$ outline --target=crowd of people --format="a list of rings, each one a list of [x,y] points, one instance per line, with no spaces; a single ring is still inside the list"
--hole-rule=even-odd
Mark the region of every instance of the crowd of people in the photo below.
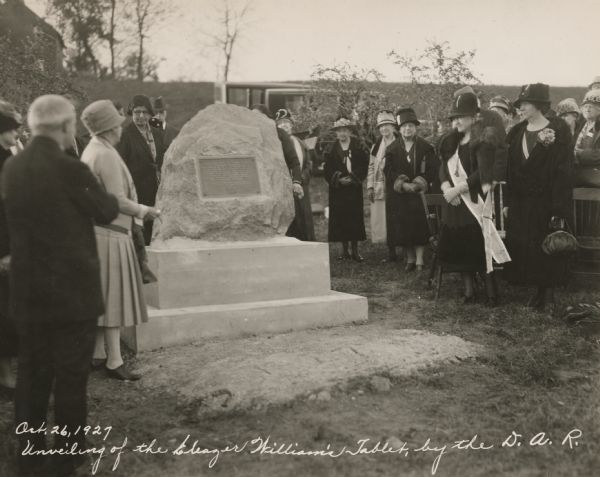
[[[148,319],[142,284],[157,280],[148,266],[146,247],[152,239],[153,221],[161,217],[155,205],[164,155],[179,131],[168,125],[165,100],[136,94],[126,109],[111,100],[97,100],[83,108],[80,118],[88,133],[78,136],[75,99],[67,96],[45,95],[34,100],[26,116],[30,135],[24,146],[18,137],[24,120],[11,104],[0,100],[0,387],[14,389],[16,425],[38,430],[47,420],[48,401],[53,388],[56,425],[70,431],[55,435],[54,449],[86,448],[86,389],[90,369],[104,369],[109,378],[135,381],[141,377],[125,364],[120,349],[120,328],[144,323]],[[572,219],[572,191],[574,186],[600,187],[596,166],[600,165],[600,78],[586,93],[580,108],[572,97],[561,101],[553,112],[547,84],[524,85],[516,102],[497,95],[484,110],[476,93],[469,86],[456,92],[450,110],[451,128],[432,145],[419,134],[420,122],[414,109],[384,110],[377,115],[378,138],[369,151],[355,134],[352,120],[340,116],[332,126],[337,138],[324,152],[324,175],[329,187],[328,240],[342,243],[340,259],[363,262],[357,243],[366,240],[363,189],[364,180],[370,205],[371,241],[388,245],[387,261],[406,259],[405,271],[418,274],[425,268],[425,251],[433,236],[427,193],[442,194],[445,202],[436,250],[438,260],[460,266],[465,304],[475,302],[475,274],[484,277],[488,305],[498,305],[495,265],[502,265],[509,282],[535,287],[528,305],[541,311],[557,286],[566,283],[569,255],[549,253],[544,244],[552,230],[568,230]],[[303,240],[315,240],[309,188],[311,164],[306,146],[294,133],[293,113],[283,108],[273,115],[264,104],[253,108],[273,119],[291,181],[295,215],[286,235]],[[21,475],[70,475],[86,458],[79,454],[24,455],[28,446],[46,450],[45,434],[20,432],[18,462]],[[499,184],[505,184],[506,237],[501,237],[494,223],[493,195]],[[599,208],[589,226],[598,230]],[[16,377],[10,361],[18,357]]]
[[[475,277],[481,276],[485,285],[486,303],[493,307],[499,304],[496,270],[500,268],[509,283],[533,287],[528,306],[541,311],[553,297],[553,289],[568,282],[573,240],[560,247],[546,247],[548,240],[557,242],[553,232],[561,231],[572,237],[574,187],[600,187],[600,77],[589,86],[580,107],[574,98],[563,99],[552,110],[549,85],[540,83],[524,85],[514,103],[502,96],[494,96],[483,109],[479,96],[469,86],[455,92],[448,119],[452,126],[432,144],[419,135],[419,121],[413,109],[383,110],[377,116],[377,128],[380,134],[369,151],[353,133],[355,125],[346,117],[341,117],[332,125],[338,139],[325,152],[325,178],[329,185],[329,242],[342,242],[341,260],[364,261],[358,250],[358,242],[366,238],[362,192],[365,179],[370,206],[371,242],[388,244],[388,256],[384,261],[399,261],[398,248],[403,250],[406,272],[424,271],[424,249],[431,243],[437,260],[460,272],[462,278],[464,303],[475,303]],[[427,193],[442,194],[445,202],[439,232],[432,227]],[[600,208],[592,205],[583,234],[598,237],[600,224]],[[501,186],[504,204],[502,211],[494,200]],[[503,237],[498,231],[500,219],[505,228]]]
[[[16,422],[37,429],[46,424],[49,397],[53,389],[55,424],[68,430],[55,435],[54,449],[86,448],[86,403],[87,381],[91,369],[104,369],[108,377],[120,380],[136,380],[141,378],[125,364],[121,354],[120,329],[147,321],[147,309],[141,284],[157,280],[148,266],[145,246],[151,241],[152,221],[160,217],[160,211],[154,207],[164,152],[178,131],[166,124],[166,106],[162,98],[151,99],[143,95],[134,96],[127,109],[132,122],[123,128],[126,118],[120,105],[109,100],[94,101],[82,110],[81,120],[88,134],[78,135],[75,101],[69,96],[47,95],[34,100],[28,111],[27,124],[30,136],[24,146],[18,138],[23,119],[11,104],[0,100],[0,171],[2,177],[0,215],[0,387],[14,390]],[[27,449],[46,450],[46,433],[19,433],[18,463],[20,475],[67,476],[85,460],[85,455],[76,453],[47,456],[23,452]],[[18,369],[15,377],[11,361],[18,357]]]

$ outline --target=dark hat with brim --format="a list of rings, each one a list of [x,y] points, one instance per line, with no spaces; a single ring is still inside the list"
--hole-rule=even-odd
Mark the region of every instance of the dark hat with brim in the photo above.
[[[154,111],[149,97],[145,95],[135,95],[132,99],[131,103],[129,105],[127,113],[130,117],[133,113],[133,109],[137,107],[145,107],[150,115],[154,117]]]
[[[396,116],[397,122],[400,127],[404,124],[408,123],[412,123],[418,126],[421,124],[416,115],[415,111],[411,108],[401,108],[396,112]]]
[[[450,119],[467,116],[476,116],[480,109],[479,100],[477,96],[473,91],[471,87],[465,87],[455,93],[455,96],[450,113],[448,117]]]
[[[513,104],[515,108],[519,108],[522,103],[525,102],[540,105],[550,105],[551,103],[549,92],[549,87],[547,84],[539,83],[535,83],[522,86],[519,96],[514,102]]]
[[[162,112],[167,110],[167,105],[161,95],[160,97],[155,98],[153,104],[153,108],[155,112]]]

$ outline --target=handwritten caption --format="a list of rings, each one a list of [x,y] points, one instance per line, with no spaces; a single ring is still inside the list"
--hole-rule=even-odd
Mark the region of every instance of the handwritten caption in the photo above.
[[[150,455],[195,456],[209,456],[208,467],[212,469],[223,455],[247,453],[251,455],[265,455],[339,458],[346,456],[385,454],[395,454],[405,457],[412,455],[426,454],[434,456],[430,473],[435,476],[443,456],[452,451],[472,451],[483,452],[501,448],[507,449],[525,447],[537,448],[557,445],[570,449],[576,448],[583,436],[583,432],[577,427],[553,440],[545,431],[529,436],[513,431],[500,443],[487,443],[476,434],[469,439],[457,440],[439,445],[434,444],[429,437],[420,447],[398,440],[377,441],[367,438],[361,439],[351,446],[333,447],[330,443],[320,449],[305,449],[297,443],[275,442],[270,436],[251,439],[239,444],[228,445],[222,448],[213,448],[203,447],[198,439],[194,439],[188,434],[180,441],[168,446],[159,445],[157,439],[136,444],[131,443],[126,436],[115,445],[109,445],[107,441],[113,430],[112,426],[86,426],[71,433],[65,428],[41,426],[34,429],[24,422],[17,425],[16,434],[21,437],[38,434],[51,435],[58,435],[68,439],[77,436],[95,436],[102,444],[84,448],[74,441],[63,448],[43,449],[35,449],[33,443],[28,439],[21,455],[26,456],[59,454],[64,455],[90,455],[92,459],[92,475],[96,474],[103,460],[112,457],[111,471],[116,471],[120,464],[122,455],[127,452]]]

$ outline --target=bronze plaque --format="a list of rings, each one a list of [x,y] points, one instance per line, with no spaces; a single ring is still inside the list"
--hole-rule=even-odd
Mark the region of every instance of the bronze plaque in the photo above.
[[[235,156],[207,156],[196,159],[197,169],[197,173],[199,178],[201,197],[214,198],[247,196],[260,194],[260,186],[256,163],[254,156]]]

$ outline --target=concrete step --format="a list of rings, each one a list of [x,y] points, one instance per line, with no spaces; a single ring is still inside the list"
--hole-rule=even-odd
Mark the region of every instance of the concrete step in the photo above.
[[[226,304],[316,296],[328,293],[330,289],[329,256],[328,243],[302,242],[292,238],[275,241],[218,243],[211,243],[205,246],[196,245],[188,249],[148,249],[149,264],[159,282],[144,286],[148,305],[162,309]]]
[[[366,321],[368,314],[368,303],[365,297],[330,291],[325,294],[309,297],[227,304],[165,309],[149,308],[149,322],[138,326],[124,329],[122,335],[123,341],[134,351],[152,350],[163,347],[186,344],[212,337],[235,337],[259,334],[271,334],[318,327],[329,327],[349,323]]]

